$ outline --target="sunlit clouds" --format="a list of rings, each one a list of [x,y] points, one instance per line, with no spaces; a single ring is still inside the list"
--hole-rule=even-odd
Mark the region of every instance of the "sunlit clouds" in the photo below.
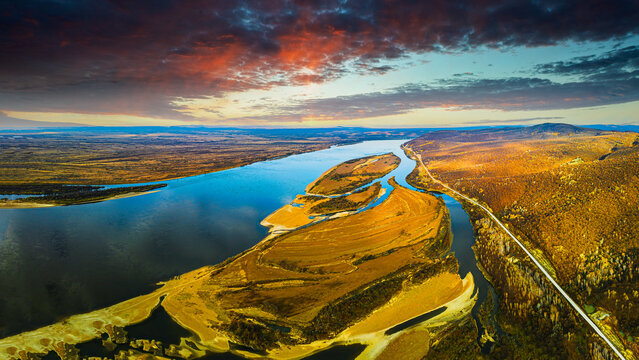
[[[172,0],[135,2],[94,0],[79,2],[36,1],[10,3],[0,13],[0,42],[3,54],[0,60],[0,111],[16,119],[108,125],[311,126],[459,126],[484,120],[530,123],[535,118],[565,117],[575,123],[619,121],[632,121],[639,95],[639,5],[633,1],[503,1],[473,2],[334,1],[322,2],[286,1],[242,2],[230,1]],[[600,113],[599,119],[584,114]]]

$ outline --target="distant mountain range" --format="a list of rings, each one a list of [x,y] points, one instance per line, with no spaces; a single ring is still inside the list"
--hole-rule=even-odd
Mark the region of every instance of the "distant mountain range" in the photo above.
[[[342,126],[327,128],[266,128],[244,127],[212,127],[200,125],[168,126],[93,126],[85,124],[66,122],[54,122],[27,120],[10,117],[0,111],[0,130],[20,130],[24,131],[37,130],[48,128],[65,128],[70,131],[101,131],[108,132],[141,133],[156,132],[161,130],[175,132],[199,133],[217,130],[232,130],[258,132],[266,134],[273,133],[291,135],[307,135],[312,132],[355,131],[381,131],[385,130],[404,131],[431,131],[436,134],[438,139],[448,136],[458,136],[458,131],[471,130],[480,130],[473,132],[476,137],[483,129],[492,134],[501,133],[508,136],[520,136],[529,137],[535,135],[554,133],[560,135],[571,134],[594,134],[597,130],[614,131],[630,131],[639,132],[639,125],[606,125],[602,124],[577,126],[563,123],[545,123],[531,126],[517,125],[497,127],[493,126],[487,127],[483,126],[461,127],[434,127],[388,128],[346,127]]]
[[[559,123],[544,123],[536,125],[524,127],[510,127],[488,128],[469,130],[454,130],[450,129],[435,131],[425,134],[422,138],[428,140],[449,140],[467,142],[473,142],[503,140],[530,139],[546,139],[561,136],[591,136],[605,133],[611,131],[635,131],[639,130],[639,126],[627,126],[623,128],[608,126],[594,126],[582,127],[569,124]]]

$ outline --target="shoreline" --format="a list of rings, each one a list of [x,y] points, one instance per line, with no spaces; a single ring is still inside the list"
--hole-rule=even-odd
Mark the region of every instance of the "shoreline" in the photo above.
[[[13,201],[9,201],[11,202],[0,203],[0,209],[21,209],[42,208],[60,206],[62,205],[51,204],[49,203],[31,203],[27,202],[21,203],[14,203]]]
[[[302,345],[284,346],[267,355],[275,358],[288,359],[298,358],[327,350],[335,346],[359,343],[383,350],[398,337],[423,326],[427,320],[430,325],[432,319],[443,319],[438,315],[417,324],[410,325],[396,332],[384,333],[390,329],[446,305],[443,315],[449,314],[454,322],[446,320],[439,321],[434,325],[436,329],[453,326],[460,318],[465,319],[476,300],[473,295],[475,286],[472,276],[461,279],[457,273],[444,272],[437,276],[437,280],[422,282],[408,287],[384,304],[353,323],[347,328],[329,338]],[[196,287],[199,282],[204,282],[220,267],[227,266],[228,260],[215,266],[208,266],[182,275],[177,279],[166,281],[163,287],[143,296],[132,299],[125,305],[121,303],[94,313],[95,317],[91,317],[92,323],[86,317],[92,314],[73,316],[65,322],[60,322],[55,330],[63,330],[68,326],[73,330],[81,329],[86,332],[82,336],[95,336],[97,328],[96,323],[100,320],[100,327],[104,327],[104,319],[114,325],[125,326],[146,320],[158,306],[162,306],[173,321],[199,335],[199,330],[208,335],[195,343],[199,346],[203,342],[202,347],[235,353],[248,358],[256,355],[237,349],[228,349],[229,340],[235,340],[226,334],[210,332],[208,324],[202,323],[202,327],[188,321],[189,312],[185,312],[178,300],[188,292],[182,293],[182,289]],[[156,191],[116,195],[99,201],[130,197]],[[41,337],[38,345],[59,350],[54,339],[50,345],[45,345]],[[333,217],[342,217],[349,214],[341,212]],[[29,339],[35,344],[38,334]],[[82,325],[73,320],[85,319]],[[394,184],[392,189],[404,188]],[[49,334],[57,332],[49,328]],[[97,321],[101,315],[106,316]],[[162,300],[167,295],[166,301]]]
[[[88,181],[84,182],[50,182],[46,181],[42,184],[55,185],[83,185],[106,186],[125,186],[129,185],[133,186],[148,185],[199,176],[240,168],[259,163],[277,160],[292,156],[305,154],[329,149],[335,147],[354,145],[369,141],[381,141],[378,139],[363,139],[353,142],[339,142],[320,146],[316,149],[307,149],[303,151],[296,151],[289,154],[279,155],[273,156],[265,159],[257,160],[252,160],[240,165],[223,166],[217,169],[189,174],[173,176],[169,176],[165,178],[161,178],[153,180],[136,180],[128,182],[97,182],[93,183]],[[11,182],[6,185],[18,185],[23,184],[23,182]],[[396,140],[404,140],[408,141],[412,139],[402,138]],[[387,139],[391,141],[396,139]]]
[[[143,195],[159,192],[161,190],[151,190],[144,192],[134,192],[116,195],[110,197],[97,200],[80,201],[72,203],[66,204],[47,203],[27,202],[17,202],[13,200],[5,202],[0,202],[0,209],[19,209],[42,208],[56,207],[71,206],[89,204],[102,202],[133,197]]]

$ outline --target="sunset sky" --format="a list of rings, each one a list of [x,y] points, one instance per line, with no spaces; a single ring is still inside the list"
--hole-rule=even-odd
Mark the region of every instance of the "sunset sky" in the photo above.
[[[543,122],[567,122],[575,124],[639,124],[639,1],[625,1],[505,1],[477,0],[455,1],[353,1],[65,0],[3,1],[0,18],[0,124],[19,124],[22,120],[99,125],[198,125],[221,126],[312,126],[429,127],[532,124]]]

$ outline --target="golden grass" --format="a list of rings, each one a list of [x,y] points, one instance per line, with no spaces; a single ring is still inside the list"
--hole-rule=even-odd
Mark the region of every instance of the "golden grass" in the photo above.
[[[272,228],[271,231],[291,230],[308,224],[314,221],[310,217],[308,206],[309,203],[305,202],[303,207],[290,205],[290,204],[285,205],[266,217],[261,223],[264,226]]]
[[[430,345],[430,337],[427,330],[417,328],[403,333],[391,341],[375,359],[376,360],[393,360],[397,359],[410,360],[422,360],[428,353]]]
[[[473,287],[473,281],[463,281],[458,274],[448,272],[444,272],[436,275],[422,283],[407,289],[400,294],[387,304],[373,313],[368,317],[350,328],[345,333],[349,336],[356,336],[365,334],[385,330],[397,324],[436,309],[449,302],[455,299],[462,293]]]
[[[418,256],[425,247],[439,245],[428,242],[436,239],[442,227],[449,226],[444,222],[446,209],[435,196],[409,190],[394,184],[395,188],[383,203],[364,212],[316,224],[260,244],[253,249],[224,267],[209,285],[205,284],[198,291],[208,292],[208,299],[216,298],[218,294],[228,291],[217,299],[216,306],[236,311],[243,307],[269,308],[274,317],[285,317],[294,322],[306,322],[311,320],[324,305],[354,290],[360,286],[393,272],[405,265],[432,261]],[[368,255],[375,258],[356,265],[354,263]],[[206,305],[203,301],[197,308],[204,313]],[[175,298],[170,296],[164,302],[171,303]],[[231,293],[228,288],[236,288]]]
[[[399,165],[400,159],[392,153],[370,156],[348,161],[340,164],[330,169],[323,174],[316,180],[307,186],[306,192],[312,194],[330,195],[337,194],[342,194],[351,191],[376,179],[388,173],[394,169]]]
[[[343,196],[337,199],[333,198],[310,196],[303,196],[299,195],[293,200],[292,204],[287,204],[266,217],[261,223],[264,226],[270,227],[272,232],[277,232],[288,231],[315,222],[322,220],[324,215],[345,211],[354,211],[366,206],[372,202],[377,197],[381,196],[383,190],[378,182],[360,191]],[[342,200],[342,202],[336,206],[325,206],[335,203],[335,200]]]
[[[366,254],[378,254],[394,248],[408,246],[436,236],[444,215],[444,209],[435,197],[402,188],[395,184],[396,188],[383,203],[363,213],[325,222],[281,238],[276,245],[264,250],[261,260],[262,263],[277,264],[282,261],[288,261],[301,268],[317,268],[325,264],[332,264],[336,262],[351,263]]]
[[[292,328],[291,334],[304,344],[303,330],[315,318],[323,307],[353,293],[358,288],[394,273],[407,266],[432,264],[438,261],[424,255],[428,248],[448,248],[448,236],[441,237],[441,228],[448,229],[446,208],[434,196],[405,189],[393,182],[394,190],[383,203],[364,212],[316,224],[263,242],[218,270],[209,278],[169,294],[162,304],[176,321],[198,334],[203,343],[212,347],[225,341],[219,339],[234,339],[234,335],[226,330],[230,321],[238,316],[250,322],[278,324]],[[394,300],[374,317],[363,321],[365,325],[354,325],[358,333],[375,332],[433,309],[449,301],[473,286],[471,281],[463,284],[458,275],[444,272],[430,280],[414,285],[407,285]],[[330,340],[309,347],[275,348],[272,353],[283,359],[300,352],[308,353],[329,345]]]

